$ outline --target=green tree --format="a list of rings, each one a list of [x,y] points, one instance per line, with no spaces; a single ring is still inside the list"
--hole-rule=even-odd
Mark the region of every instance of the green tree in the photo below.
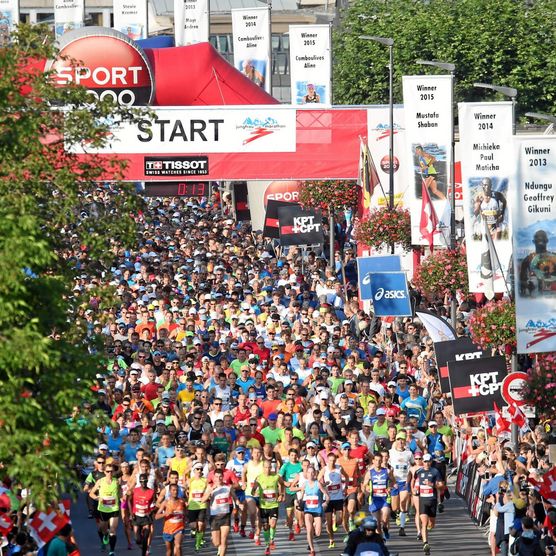
[[[552,0],[537,0],[533,2],[502,0],[487,2],[480,0],[434,0],[409,2],[405,0],[374,1],[356,0],[342,15],[340,25],[334,36],[334,102],[344,104],[388,103],[388,49],[382,45],[359,39],[360,34],[390,37],[395,40],[394,89],[395,102],[402,102],[401,76],[436,71],[416,64],[417,59],[450,61],[456,65],[456,101],[477,101],[493,98],[492,93],[472,87],[475,81],[515,87],[518,91],[518,112],[535,111],[556,113],[556,35],[554,24],[556,17],[556,3]]]
[[[94,415],[66,420],[81,403],[91,397],[91,388],[101,364],[99,357],[93,355],[82,315],[89,304],[109,302],[109,292],[99,283],[98,291],[90,289],[80,292],[74,287],[76,274],[84,272],[98,276],[113,257],[113,250],[134,240],[134,214],[138,201],[123,182],[112,193],[99,187],[101,180],[119,178],[123,164],[93,156],[85,161],[67,148],[84,142],[98,146],[106,140],[106,122],[109,117],[134,118],[133,113],[105,102],[96,101],[80,87],[57,88],[38,62],[57,56],[47,28],[21,26],[10,46],[3,49],[0,55],[0,381],[0,458],[3,473],[30,490],[33,503],[41,509],[58,497],[60,489],[71,485],[77,478],[74,471],[84,452],[93,450],[99,419]],[[94,203],[94,196],[111,194],[112,206],[108,212],[102,203]]]

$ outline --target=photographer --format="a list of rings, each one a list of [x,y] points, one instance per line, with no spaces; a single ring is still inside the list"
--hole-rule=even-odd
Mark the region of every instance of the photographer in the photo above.
[[[498,491],[496,496],[497,502],[494,507],[494,514],[497,516],[495,537],[496,545],[500,550],[501,556],[508,556],[510,530],[514,522],[515,512],[515,507],[513,501],[513,495],[506,480],[502,480],[499,486]]]

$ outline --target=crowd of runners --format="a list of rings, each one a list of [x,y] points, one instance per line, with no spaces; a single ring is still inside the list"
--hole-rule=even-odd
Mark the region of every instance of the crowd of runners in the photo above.
[[[440,389],[432,339],[417,318],[377,319],[362,310],[358,302],[354,247],[347,241],[332,268],[322,253],[310,251],[301,261],[301,250],[285,250],[229,217],[225,200],[149,199],[149,209],[137,217],[139,234],[135,250],[119,249],[108,275],[121,305],[102,314],[99,305],[82,308],[90,335],[104,338],[107,365],[98,378],[94,398],[76,407],[69,420],[85,419],[91,411],[105,411],[111,422],[101,434],[83,483],[91,524],[96,523],[100,550],[113,555],[128,548],[148,554],[159,526],[168,556],[199,551],[211,541],[220,556],[225,556],[232,535],[258,546],[268,556],[276,547],[276,530],[284,527],[295,552],[316,554],[316,538],[325,536],[330,553],[354,555],[358,543],[366,541],[377,554],[386,554],[390,537],[411,535],[427,554],[434,543],[434,525],[450,493],[446,484],[460,446],[468,458],[494,459],[492,474],[506,475],[508,464],[480,428],[457,419]],[[510,532],[505,511],[494,509],[496,503],[508,502],[497,486],[493,490],[493,554],[497,546],[507,553]],[[528,465],[550,465],[537,450],[547,438],[533,438]],[[466,300],[458,309],[458,335],[464,335],[473,300]],[[546,502],[544,518],[538,509],[533,525],[539,540],[542,526],[550,541],[554,531],[542,521],[551,513]],[[427,308],[444,317],[448,312],[445,298],[427,302]],[[99,188],[93,203],[109,202],[109,194]],[[76,289],[89,287],[90,278],[82,273],[76,283]],[[533,499],[526,506],[527,517],[534,511]]]

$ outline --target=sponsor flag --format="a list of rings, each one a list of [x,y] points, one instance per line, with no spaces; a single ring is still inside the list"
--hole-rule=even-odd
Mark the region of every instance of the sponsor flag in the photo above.
[[[507,268],[511,254],[511,226],[509,204],[514,199],[515,185],[510,178],[514,170],[513,117],[512,102],[499,102],[460,103],[458,107],[459,111],[459,154],[461,166],[464,218],[466,245],[470,292],[483,292],[489,300],[496,294],[507,291],[504,272]],[[500,258],[499,269],[488,266],[487,241],[489,236]],[[491,262],[496,263],[491,255]]]
[[[280,235],[278,213],[278,208],[291,205],[293,203],[289,203],[281,201],[269,200],[267,204],[263,230],[263,237],[266,237],[274,239],[279,239]]]
[[[428,311],[422,309],[416,310],[416,316],[420,319],[434,343],[439,342],[443,342],[456,339],[456,332],[446,320]]]
[[[133,40],[146,39],[148,36],[148,15],[147,0],[113,0],[114,24],[114,28],[127,36]]]
[[[360,137],[360,150],[359,173],[359,177],[358,181],[361,188],[359,199],[358,216],[362,218],[368,215],[371,207],[371,199],[377,186],[382,187],[378,173],[369,150],[368,144],[364,138]]]
[[[76,29],[84,27],[85,5],[84,0],[54,0],[54,20],[55,34],[57,39],[67,32]]]
[[[371,281],[371,274],[375,272],[401,272],[401,260],[399,255],[386,255],[384,256],[379,256],[357,257],[359,296],[359,300],[372,300]]]
[[[233,182],[233,196],[236,221],[251,221],[251,213],[248,201],[247,181],[240,181],[238,182]]]
[[[271,75],[271,30],[270,25],[271,17],[270,6],[242,9],[231,9],[232,22],[234,57],[234,66],[244,75],[254,83],[272,94]]]
[[[518,353],[535,353],[556,351],[556,203],[553,195],[556,190],[556,136],[522,136],[515,138],[518,158],[515,199],[512,216],[513,228],[513,251],[515,287],[517,349]]]
[[[502,433],[510,430],[510,422],[505,419],[502,415],[502,413],[495,401],[494,406],[495,418],[495,422],[496,430],[498,435]]]
[[[209,40],[210,17],[209,6],[209,0],[174,0],[174,26],[175,46],[183,46],[205,42]]]
[[[374,317],[391,317],[412,316],[412,309],[407,282],[407,278],[405,272],[379,272],[370,274],[371,297],[373,304]]]
[[[421,213],[419,227],[422,238],[426,240],[432,252],[434,248],[434,235],[439,233],[438,227],[439,223],[438,217],[429,195],[428,189],[423,178],[422,179],[422,192]]]
[[[37,543],[40,548],[50,541],[58,532],[63,526],[70,522],[69,516],[65,511],[61,511],[58,506],[56,509],[50,508],[44,512],[36,511],[33,515],[30,521],[29,526],[30,533]]]
[[[278,207],[277,211],[279,223],[280,243],[283,246],[298,245],[308,246],[321,245],[324,240],[322,224],[322,215],[318,211],[303,209],[299,204],[292,204],[289,206]]]
[[[516,425],[521,429],[527,422],[526,418],[524,414],[518,406],[515,403],[508,406],[508,414],[510,415],[510,419],[511,423]]]
[[[502,382],[507,373],[505,357],[497,356],[448,362],[448,367],[451,391],[455,414],[459,416],[478,413],[492,410],[495,403],[499,406],[505,404],[501,392]]]
[[[463,337],[446,341],[434,341],[434,346],[439,375],[439,379],[441,390],[445,394],[450,392],[450,387],[448,367],[448,361],[476,359],[482,357],[484,352],[469,339],[471,338]]]
[[[6,513],[0,513],[0,537],[7,537],[7,535],[12,529],[14,525],[12,520],[10,516]]]
[[[324,25],[289,25],[289,34],[290,65],[291,85],[291,101],[292,105],[319,104],[331,104],[331,27],[328,23]]]

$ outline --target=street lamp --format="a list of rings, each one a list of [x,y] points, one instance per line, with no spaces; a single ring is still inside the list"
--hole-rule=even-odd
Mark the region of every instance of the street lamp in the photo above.
[[[389,209],[393,211],[394,205],[394,133],[393,88],[393,55],[394,41],[392,38],[364,35],[360,35],[359,39],[371,41],[379,43],[389,47],[389,125],[390,129],[389,140]]]
[[[517,89],[510,87],[481,83],[474,83],[473,85],[474,87],[492,90],[510,98],[512,103],[512,130],[513,135],[516,135],[516,129],[517,125],[516,118],[516,98],[518,93]]]
[[[524,115],[531,118],[533,118],[548,121],[552,126],[552,127],[556,126],[556,117],[548,114],[532,112],[528,112]]]
[[[451,186],[450,204],[451,206],[450,231],[450,249],[454,250],[456,247],[456,232],[455,209],[455,201],[456,197],[455,192],[455,132],[453,124],[452,126],[451,149],[450,180]],[[416,64],[431,66],[450,72],[451,78],[451,105],[453,110],[454,100],[455,72],[455,64],[449,62],[439,61],[417,60]],[[456,300],[454,291],[452,296],[451,305],[451,322],[454,329],[456,328]]]

